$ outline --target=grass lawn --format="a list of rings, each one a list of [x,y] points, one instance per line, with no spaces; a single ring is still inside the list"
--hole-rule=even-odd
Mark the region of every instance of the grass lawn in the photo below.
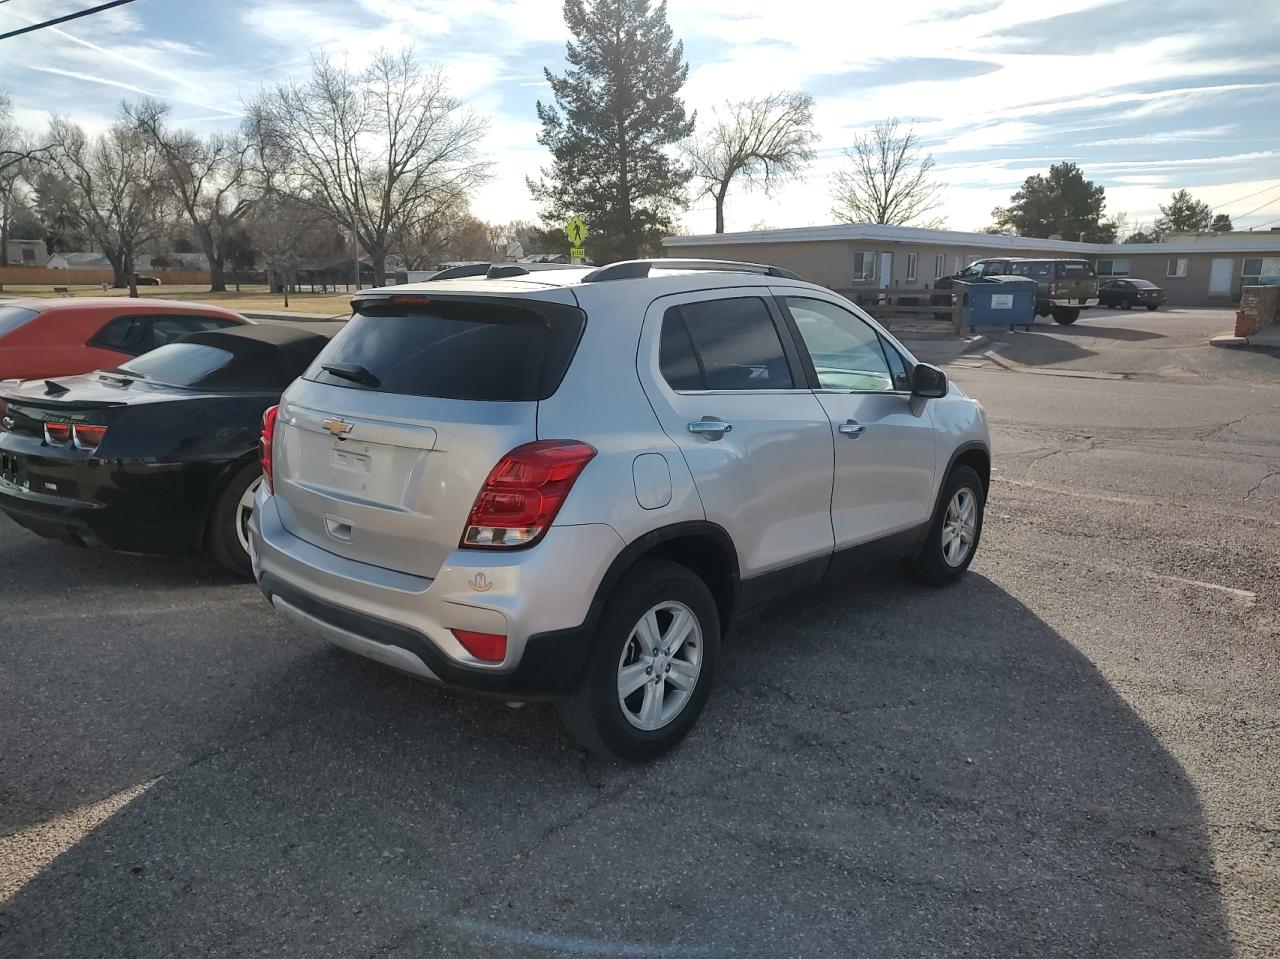
[[[214,304],[231,310],[252,312],[307,313],[346,317],[350,314],[350,293],[290,293],[289,307],[285,309],[283,294],[270,293],[265,285],[242,285],[240,293],[232,289],[224,293],[212,293],[204,286],[176,286],[138,287],[140,298],[155,298]],[[3,296],[50,298],[56,296],[49,287],[5,285]],[[129,291],[112,289],[104,292],[100,286],[71,286],[73,296],[127,296]]]

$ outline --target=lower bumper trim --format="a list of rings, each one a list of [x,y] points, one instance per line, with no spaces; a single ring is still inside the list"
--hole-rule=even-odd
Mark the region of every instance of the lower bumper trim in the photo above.
[[[332,604],[298,590],[267,572],[258,584],[266,597],[282,612],[340,646],[405,671],[453,687],[510,698],[527,699],[554,699],[574,691],[585,667],[590,648],[591,632],[586,625],[529,636],[520,661],[512,670],[498,671],[470,668],[451,659],[422,634],[406,626]]]

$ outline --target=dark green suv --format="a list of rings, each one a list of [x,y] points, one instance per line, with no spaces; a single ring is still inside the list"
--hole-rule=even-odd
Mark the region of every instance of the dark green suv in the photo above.
[[[1037,280],[1038,288],[1035,310],[1037,315],[1043,317],[1051,316],[1058,324],[1072,324],[1079,318],[1080,309],[1098,296],[1098,285],[1095,270],[1087,260],[1078,259],[1009,258],[985,258],[973,262],[957,274],[938,279],[934,289],[951,289],[953,280],[966,280],[998,275],[1011,275],[1031,278]]]

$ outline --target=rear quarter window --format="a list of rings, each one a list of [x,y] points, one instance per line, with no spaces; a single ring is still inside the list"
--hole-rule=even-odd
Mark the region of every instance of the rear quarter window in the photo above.
[[[9,306],[0,306],[0,338],[20,328],[36,318],[40,314],[35,310],[21,307]]]
[[[541,303],[527,307],[481,300],[432,301],[420,307],[363,306],[309,368],[303,378],[331,386],[434,398],[489,401],[536,401],[552,396],[567,370],[585,325],[585,315],[574,307]],[[325,366],[356,368],[370,375],[363,382],[329,372]]]

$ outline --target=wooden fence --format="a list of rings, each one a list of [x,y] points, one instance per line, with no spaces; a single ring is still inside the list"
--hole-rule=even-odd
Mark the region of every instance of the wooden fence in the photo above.
[[[114,275],[110,269],[90,268],[76,268],[62,269],[46,267],[0,267],[0,286],[73,287],[111,285]],[[154,276],[160,279],[162,285],[208,285],[212,281],[209,272],[171,269],[143,270],[143,275]]]
[[[845,289],[837,291],[856,303],[865,311],[877,319],[899,314],[930,314],[941,320],[949,320],[954,330],[959,333],[962,327],[963,299],[959,292],[948,289],[906,289],[898,287]],[[946,302],[934,303],[935,299]]]

